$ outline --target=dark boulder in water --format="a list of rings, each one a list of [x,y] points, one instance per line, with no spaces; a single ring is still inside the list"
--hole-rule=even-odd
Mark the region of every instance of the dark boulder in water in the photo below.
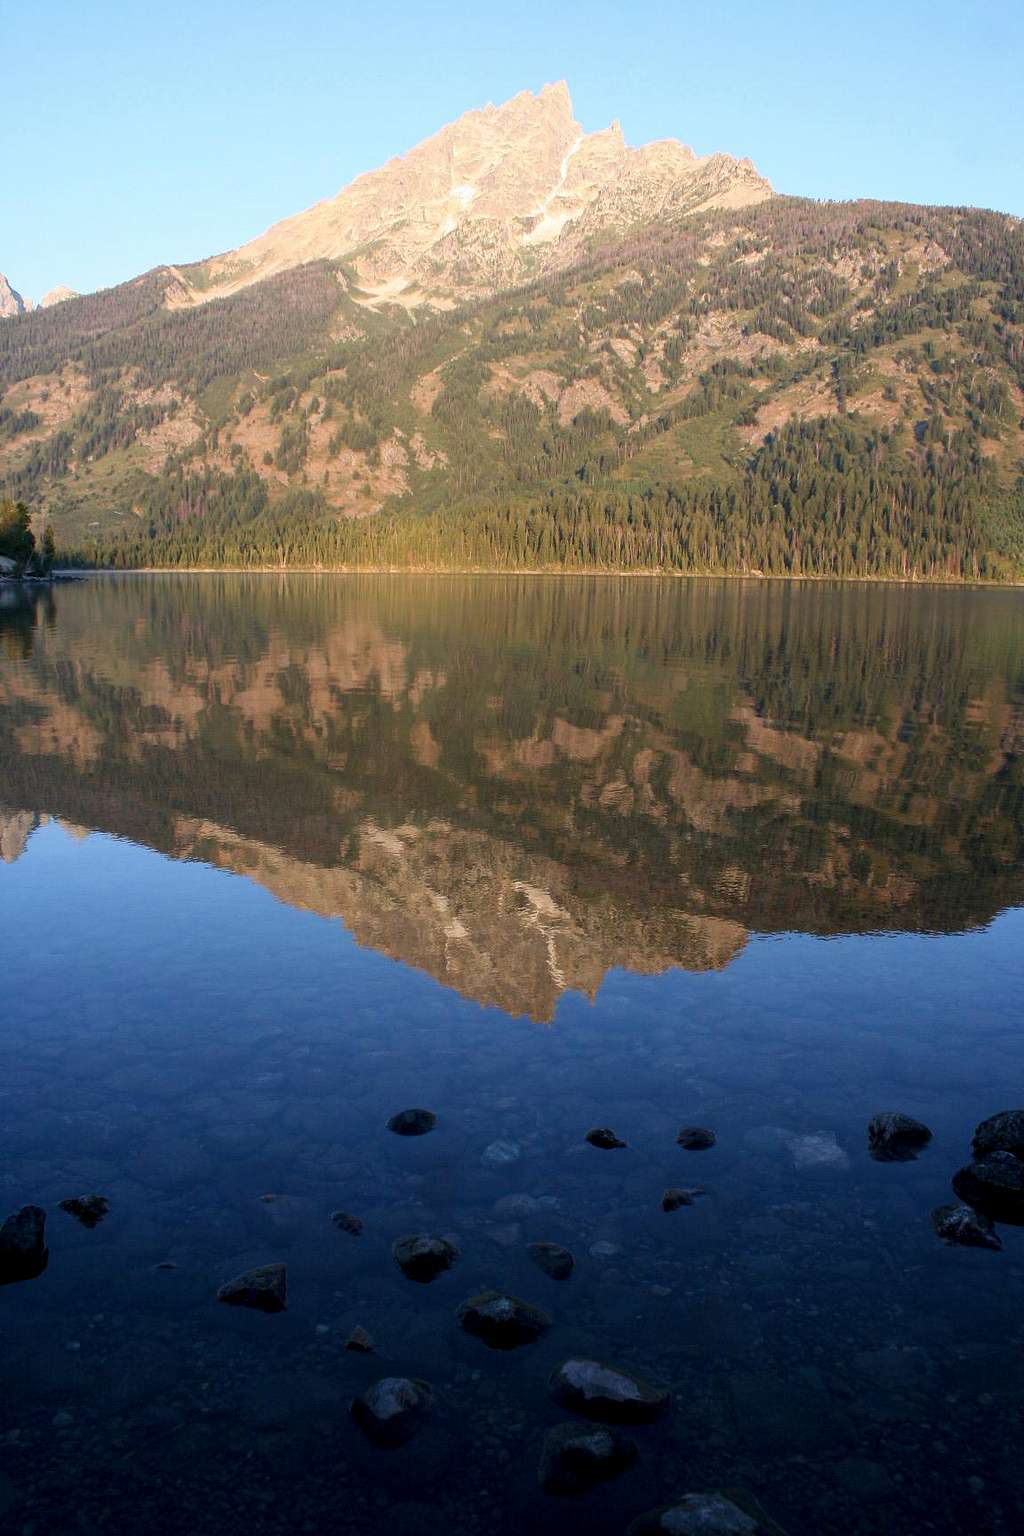
[[[488,1291],[470,1298],[457,1309],[456,1317],[460,1327],[494,1349],[508,1350],[534,1342],[552,1325],[552,1318],[541,1309],[519,1298],[494,1291]]]
[[[682,1127],[677,1136],[677,1144],[687,1150],[706,1150],[715,1145],[716,1137],[713,1131],[705,1127]]]
[[[975,1159],[982,1158],[995,1151],[1006,1152],[1024,1160],[1024,1109],[1002,1111],[992,1116],[977,1125],[972,1142],[972,1154]]]
[[[575,1267],[574,1256],[569,1250],[557,1244],[548,1242],[536,1242],[527,1245],[527,1252],[532,1261],[546,1274],[554,1280],[563,1281],[571,1277]]]
[[[437,1123],[437,1116],[430,1109],[414,1108],[401,1111],[390,1118],[387,1122],[387,1128],[397,1135],[408,1137],[424,1135],[433,1130]]]
[[[995,1151],[961,1169],[954,1176],[952,1182],[954,1191],[961,1201],[993,1220],[1015,1225],[1024,1225],[1024,1162],[1006,1151]]]
[[[421,1379],[398,1377],[386,1377],[375,1382],[351,1403],[351,1414],[372,1443],[385,1448],[396,1448],[406,1443],[418,1431],[433,1402],[433,1390],[429,1383]]]
[[[969,1206],[962,1204],[948,1204],[934,1209],[931,1214],[932,1225],[937,1235],[947,1244],[1001,1250],[1003,1245],[990,1219]]]
[[[336,1227],[354,1237],[360,1236],[364,1229],[364,1222],[358,1217],[346,1211],[338,1210],[333,1212],[330,1219]]]
[[[685,1206],[692,1206],[696,1200],[704,1191],[700,1188],[667,1188],[662,1196],[661,1207],[664,1212],[672,1212]]]
[[[597,1420],[637,1424],[651,1422],[663,1413],[669,1402],[669,1392],[628,1371],[589,1358],[570,1358],[557,1367],[550,1377],[549,1384],[557,1400],[574,1411]]]
[[[452,1243],[445,1239],[424,1234],[411,1234],[397,1239],[392,1247],[393,1257],[407,1278],[421,1284],[429,1283],[446,1270],[450,1269],[460,1255],[460,1250]]]
[[[779,1527],[765,1515],[757,1501],[743,1491],[731,1489],[727,1492],[721,1491],[686,1495],[676,1503],[646,1512],[632,1521],[627,1530],[627,1536],[784,1536]]]
[[[268,1313],[277,1313],[285,1310],[287,1303],[287,1290],[286,1267],[282,1262],[257,1267],[227,1282],[218,1289],[217,1296],[219,1301],[232,1306],[242,1306]]]
[[[621,1149],[626,1148],[627,1143],[616,1135],[614,1131],[607,1127],[596,1127],[589,1130],[586,1134],[585,1139],[589,1144],[604,1150]]]
[[[93,1230],[109,1212],[109,1202],[106,1198],[95,1194],[71,1197],[59,1202],[59,1208],[76,1219],[84,1226]]]
[[[868,1148],[870,1156],[876,1161],[889,1162],[914,1160],[932,1139],[932,1131],[921,1122],[903,1113],[891,1111],[876,1114],[868,1124]]]
[[[539,1467],[538,1479],[543,1490],[551,1495],[568,1496],[580,1495],[597,1484],[613,1479],[629,1466],[637,1454],[637,1447],[634,1441],[604,1426],[567,1423],[552,1427],[545,1436]]]
[[[48,1265],[48,1251],[45,1244],[46,1212],[37,1206],[28,1205],[8,1217],[0,1229],[0,1285],[18,1282],[38,1277]]]
[[[369,1353],[374,1352],[373,1340],[367,1331],[358,1324],[352,1330],[345,1341],[344,1348],[349,1351],[360,1353]]]

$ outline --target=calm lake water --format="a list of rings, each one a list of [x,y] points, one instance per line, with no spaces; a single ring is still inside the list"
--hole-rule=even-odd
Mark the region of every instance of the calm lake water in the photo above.
[[[581,1530],[619,1536],[634,1515],[693,1491],[742,1487],[791,1535],[1020,1531],[1024,1517],[1024,1230],[1002,1226],[1002,1252],[945,1247],[930,1226],[981,1118],[1024,1103],[1024,594],[700,581],[212,577],[88,579],[29,601],[0,592],[0,1218],[30,1202],[46,1208],[49,1265],[38,1278],[0,1288],[0,1530],[30,1536],[133,1531],[499,1536]],[[544,1432],[567,1419],[546,1381],[568,1355],[596,1356],[672,1388],[670,1413],[632,1434],[640,1453],[624,1474],[576,1501],[542,1493],[536,1475]],[[399,1451],[372,1446],[350,1416],[351,1398],[388,1374],[428,1379],[436,1401],[419,1434]],[[492,1287],[545,1307],[554,1324],[536,1344],[498,1353],[456,1327],[457,1304]],[[867,1155],[866,1122],[888,1108],[920,1117],[935,1137],[917,1161],[879,1164]],[[216,1289],[242,1270],[286,1261],[289,1310],[275,1317],[219,1304]],[[397,1236],[449,1235],[462,1257],[430,1286],[409,1282],[390,1256]],[[560,1284],[531,1263],[525,1245],[542,1239],[571,1248],[576,1272]],[[110,1215],[91,1231],[58,1209],[60,1199],[94,1191],[110,1199]],[[410,1105],[437,1112],[432,1134],[400,1139],[384,1123]],[[682,1124],[711,1126],[718,1142],[700,1154],[675,1145]],[[674,1184],[705,1188],[693,1205],[665,1215],[661,1193]],[[629,1147],[605,1152],[583,1141],[591,1126],[611,1126]],[[365,1221],[357,1239],[330,1222],[339,1207]],[[344,1348],[355,1324],[373,1335],[373,1355]]]

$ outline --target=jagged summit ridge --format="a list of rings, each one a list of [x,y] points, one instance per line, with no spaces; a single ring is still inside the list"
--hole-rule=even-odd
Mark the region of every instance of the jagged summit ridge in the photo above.
[[[759,202],[771,195],[771,187],[749,162],[722,155],[700,157],[677,140],[662,140],[637,149],[627,146],[619,124],[586,135],[575,118],[568,86],[562,82],[519,94],[503,104],[471,110],[405,154],[358,178],[335,196],[278,223],[256,239],[183,275],[192,301],[227,293],[313,259],[345,260],[355,275],[356,292],[367,302],[444,302],[487,293],[570,260],[588,234],[624,228],[653,217]]]

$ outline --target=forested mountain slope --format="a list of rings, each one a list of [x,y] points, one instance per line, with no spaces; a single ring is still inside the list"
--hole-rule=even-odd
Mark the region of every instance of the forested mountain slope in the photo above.
[[[318,259],[195,304],[197,269],[159,268],[127,285],[0,321],[0,490],[46,508],[61,546],[105,563],[290,563],[651,568],[1001,579],[1024,576],[1024,225],[1000,213],[872,202],[827,204],[776,196],[747,206],[696,211],[664,202],[656,221],[630,216],[560,236],[563,264],[488,295],[413,306],[370,294],[357,259]]]

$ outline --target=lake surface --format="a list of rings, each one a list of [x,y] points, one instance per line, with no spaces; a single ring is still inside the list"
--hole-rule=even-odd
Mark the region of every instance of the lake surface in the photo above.
[[[1024,1520],[1024,1230],[1001,1226],[1002,1252],[945,1247],[930,1227],[981,1118],[1024,1103],[1024,595],[1015,592],[695,581],[210,576],[90,579],[29,600],[0,591],[0,1218],[31,1202],[47,1209],[48,1266],[38,1278],[0,1288],[0,1530],[30,1536],[85,1532],[396,1533],[622,1532],[636,1514],[696,1490],[747,1489],[789,1535],[1016,1531]],[[631,1434],[640,1452],[623,1475],[575,1501],[542,1493],[536,1475],[545,1430],[570,1418],[548,1392],[549,1372],[570,1354],[601,1358],[672,1388],[670,1413]],[[389,1374],[428,1379],[435,1405],[416,1437],[398,1451],[372,1446],[349,1414],[352,1397]],[[456,1327],[457,1304],[490,1287],[545,1307],[554,1324],[535,1344],[499,1353]],[[890,1108],[924,1119],[935,1139],[916,1161],[880,1164],[867,1155],[867,1120]],[[288,1311],[272,1317],[217,1302],[218,1286],[254,1265],[288,1264]],[[412,1284],[392,1260],[391,1242],[407,1232],[450,1236],[462,1257],[431,1285]],[[526,1254],[533,1241],[564,1243],[577,1258],[572,1279],[554,1282]],[[110,1214],[92,1231],[59,1210],[60,1199],[95,1191],[110,1199]],[[437,1112],[432,1134],[402,1139],[384,1128],[389,1115],[414,1105]],[[711,1151],[684,1152],[675,1135],[687,1123],[716,1131]],[[583,1141],[589,1127],[611,1126],[629,1146],[604,1152]],[[694,1205],[664,1214],[663,1190],[702,1185]],[[330,1222],[339,1207],[365,1221],[357,1239]],[[373,1335],[373,1355],[344,1348],[354,1325]]]

